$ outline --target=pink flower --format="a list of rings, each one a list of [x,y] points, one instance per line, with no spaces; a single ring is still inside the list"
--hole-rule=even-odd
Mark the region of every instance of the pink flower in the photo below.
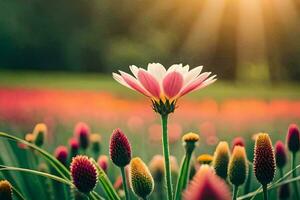
[[[133,65],[129,67],[134,76],[131,75],[122,71],[119,71],[121,74],[113,73],[113,78],[121,84],[133,90],[137,91],[150,98],[153,101],[151,102],[160,104],[168,102],[171,105],[176,102],[176,100],[182,96],[194,91],[205,87],[211,84],[216,81],[215,76],[208,77],[212,72],[207,72],[201,73],[202,69],[202,66],[197,67],[189,71],[189,65],[183,66],[180,64],[175,64],[171,66],[167,71],[164,66],[158,63],[152,63],[148,64],[148,68],[147,70],[137,67]]]
[[[183,199],[186,200],[230,200],[231,198],[230,192],[229,189],[224,181],[215,174],[213,169],[207,165],[202,165],[187,188],[183,195]]]

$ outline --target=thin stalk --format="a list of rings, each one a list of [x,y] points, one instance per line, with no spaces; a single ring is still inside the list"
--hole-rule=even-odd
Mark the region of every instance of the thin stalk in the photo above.
[[[182,161],[179,174],[176,188],[175,193],[175,200],[179,200],[181,199],[182,191],[185,189],[188,182],[188,180],[190,172],[190,167],[191,153],[186,153]]]
[[[263,195],[264,199],[263,197],[264,200],[268,200],[268,190],[267,185],[263,185]]]
[[[13,193],[14,193],[16,197],[20,200],[25,200],[24,196],[14,187],[12,186]]]
[[[103,170],[103,169],[99,167],[99,166],[93,158],[92,161],[95,165],[97,169],[98,173],[98,179],[109,200],[120,200],[120,199],[115,190],[113,187],[113,186],[106,174]],[[95,193],[96,196],[100,196],[98,195]]]
[[[127,183],[125,169],[124,167],[120,167],[122,176],[122,182],[125,193],[126,200],[129,200],[130,199],[129,194]]]
[[[294,170],[296,166],[296,153],[292,153],[292,159],[291,166],[291,170],[293,170],[292,175],[293,178],[296,178],[297,176],[297,170]],[[296,199],[299,200],[299,192],[297,184],[297,182],[294,182],[293,185],[295,193]]]
[[[34,170],[24,168],[12,167],[8,166],[0,165],[0,171],[17,171],[29,173],[44,177],[49,178],[58,182],[71,186],[73,186],[73,184],[68,180],[54,175],[42,172],[41,172]]]
[[[281,186],[282,185],[295,182],[300,180],[300,176],[296,177],[297,178],[292,178],[284,181],[284,179],[291,175],[293,171],[299,168],[300,168],[300,164],[296,166],[295,169],[291,170],[284,174],[284,176],[273,183],[269,184],[268,188],[269,190],[277,188]],[[249,200],[251,200],[255,198],[257,194],[259,194],[263,192],[262,190],[262,186],[259,187],[259,188],[254,191],[244,195],[237,198],[239,200],[250,199],[248,198],[253,197]]]
[[[237,198],[238,190],[238,186],[234,185],[233,188],[233,193],[232,200],[236,200]]]
[[[168,120],[168,116],[167,114],[165,115],[161,115],[162,127],[162,137],[163,149],[163,153],[165,161],[165,176],[167,187],[167,198],[168,200],[172,200],[173,198],[172,180],[171,176],[171,172],[169,156],[169,151],[168,132],[167,128]]]

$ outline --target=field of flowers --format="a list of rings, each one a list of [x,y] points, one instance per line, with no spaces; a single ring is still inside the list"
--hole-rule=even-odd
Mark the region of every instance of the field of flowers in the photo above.
[[[175,71],[164,79],[163,97],[155,85],[148,84],[151,79],[145,73],[140,80],[143,86],[142,91],[135,85],[130,85],[124,74],[114,74],[114,78],[122,84],[144,94],[147,98],[133,94],[130,90],[118,85],[110,78],[100,90],[87,88],[84,83],[71,87],[60,87],[60,77],[55,85],[55,79],[46,80],[54,85],[49,85],[41,80],[42,85],[35,84],[35,78],[14,85],[14,80],[6,77],[0,85],[0,178],[8,181],[0,181],[0,199],[11,199],[11,191],[14,199],[121,199],[183,199],[188,200],[205,199],[298,199],[297,189],[299,185],[299,154],[300,142],[298,125],[300,125],[300,98],[297,90],[279,95],[277,89],[262,91],[258,88],[255,96],[255,87],[250,87],[251,92],[215,89],[217,95],[212,94],[209,87],[197,92],[202,96],[195,95],[178,99],[181,93],[183,95],[213,82],[214,79],[200,73],[191,80],[195,87],[187,89],[175,83],[180,82],[180,76]]]

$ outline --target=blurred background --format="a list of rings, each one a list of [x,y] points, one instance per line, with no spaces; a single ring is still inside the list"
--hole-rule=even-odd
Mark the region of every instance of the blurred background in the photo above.
[[[188,64],[192,67],[204,64],[204,71],[211,71],[218,76],[218,81],[211,86],[179,100],[176,113],[171,115],[170,124],[170,136],[174,145],[172,150],[174,155],[183,154],[180,138],[183,133],[191,131],[198,132],[202,136],[201,144],[214,148],[218,141],[225,139],[229,140],[235,136],[242,135],[252,145],[251,135],[261,131],[268,131],[275,139],[284,139],[288,125],[293,122],[300,123],[300,0],[181,0],[133,0],[129,1],[113,0],[54,0],[45,2],[40,0],[0,0],[0,130],[23,136],[31,131],[36,123],[45,122],[49,127],[50,134],[47,148],[51,151],[58,145],[67,145],[68,138],[72,137],[74,125],[79,121],[86,121],[94,132],[102,133],[106,154],[109,136],[114,128],[121,127],[133,141],[133,145],[146,160],[156,153],[160,153],[160,118],[152,111],[150,102],[143,97],[116,83],[111,76],[111,72],[119,70],[128,71],[128,66],[132,64],[145,68],[149,62],[159,62],[168,67],[175,63]],[[147,152],[144,146],[157,144],[157,148],[151,148],[154,152]],[[205,152],[208,148],[200,148],[198,152]]]
[[[208,71],[213,71],[223,80],[250,80],[270,82],[283,81],[300,81],[300,0],[294,0],[233,0],[188,0],[167,0],[163,1],[153,0],[133,0],[129,2],[117,0],[78,0],[74,1],[62,0],[56,0],[49,2],[38,0],[27,0],[23,1],[13,0],[0,0],[0,69],[37,70],[55,70],[77,72],[96,72],[109,73],[118,69],[127,69],[127,65],[134,64],[144,66],[150,62],[161,62],[167,66],[174,63],[187,63],[193,66],[204,65]]]

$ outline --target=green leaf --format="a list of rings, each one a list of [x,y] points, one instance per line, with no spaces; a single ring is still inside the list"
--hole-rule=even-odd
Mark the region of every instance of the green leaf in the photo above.
[[[188,181],[189,177],[190,164],[191,154],[185,154],[185,155],[182,161],[179,174],[176,188],[175,195],[174,199],[177,200],[181,200],[182,191],[185,189]]]
[[[109,199],[110,200],[120,200],[120,198],[117,194],[112,184],[103,170],[103,169],[100,168],[94,159],[92,159],[92,160],[96,167],[98,172],[98,178],[100,183]]]
[[[0,137],[2,137],[18,142],[22,143],[32,148],[41,154],[45,159],[49,161],[51,165],[55,168],[62,177],[67,179],[70,180],[70,173],[66,167],[62,164],[55,158],[50,154],[44,150],[40,148],[35,145],[28,142],[15,136],[1,132],[0,133]]]
[[[2,165],[0,165],[0,171],[17,171],[29,173],[48,178],[70,186],[73,186],[72,182],[69,180],[64,179],[60,177],[50,174],[42,172],[41,172],[34,170],[22,168],[8,166]]]

